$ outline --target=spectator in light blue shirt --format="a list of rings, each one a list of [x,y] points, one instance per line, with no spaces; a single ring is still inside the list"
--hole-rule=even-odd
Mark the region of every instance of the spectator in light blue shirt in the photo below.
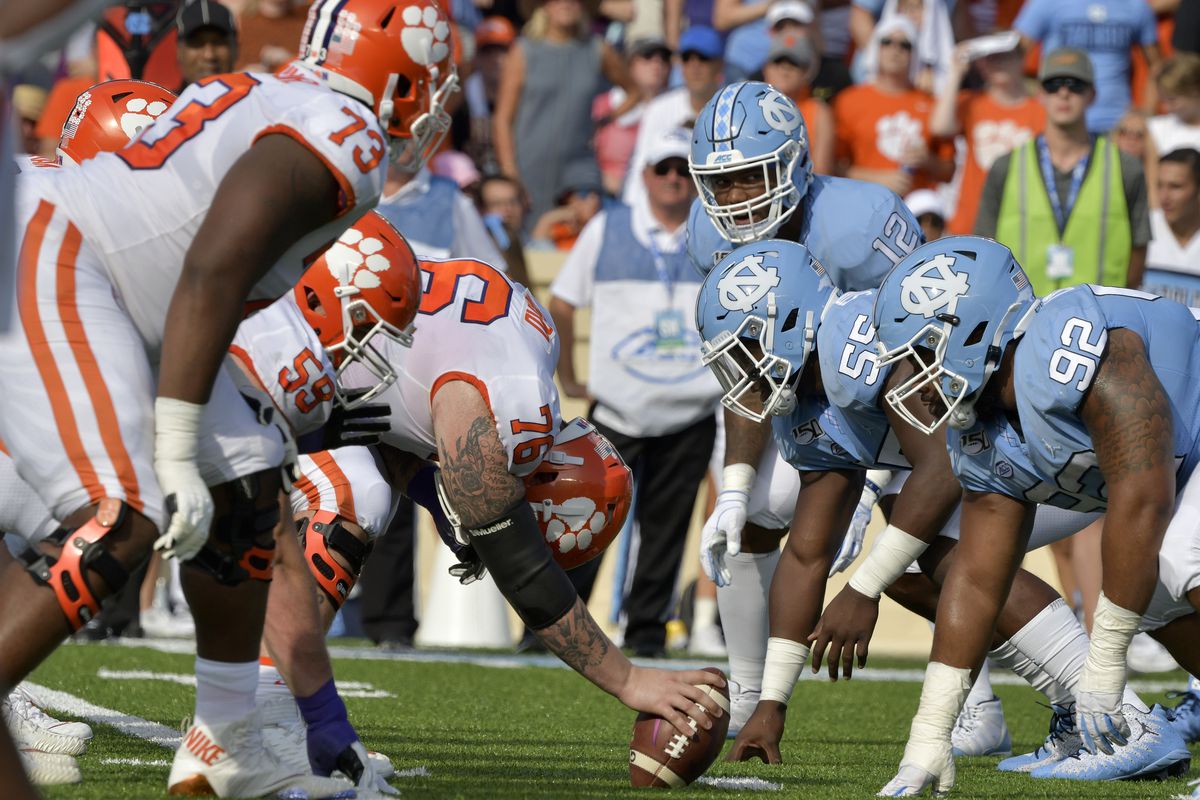
[[[1112,130],[1131,102],[1131,53],[1134,47],[1142,48],[1151,76],[1155,73],[1159,60],[1154,12],[1145,0],[1027,0],[1014,23],[1015,29],[1020,32],[1027,48],[1039,42],[1045,52],[1064,47],[1076,48],[1087,52],[1094,67],[1096,100],[1087,111],[1086,120],[1089,132],[1099,134]],[[1156,103],[1156,89],[1150,82],[1145,93],[1143,107],[1152,114]]]

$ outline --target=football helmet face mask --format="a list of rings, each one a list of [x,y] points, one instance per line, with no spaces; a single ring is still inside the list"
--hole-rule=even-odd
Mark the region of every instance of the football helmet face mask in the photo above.
[[[908,423],[929,435],[946,422],[953,428],[970,428],[976,421],[974,405],[986,383],[1001,362],[1006,345],[1022,334],[1037,304],[1028,278],[1007,247],[993,240],[974,236],[952,236],[921,246],[898,263],[879,288],[874,309],[881,367],[908,358],[916,373],[887,393],[886,400]],[[905,401],[926,392],[933,417],[932,425],[921,420],[910,411]]]
[[[793,101],[765,82],[743,81],[720,89],[700,112],[694,127],[689,164],[703,207],[714,224],[729,241],[738,244],[760,241],[773,235],[795,210],[806,193],[812,178],[812,166],[806,129],[803,118]],[[718,201],[717,195],[724,185],[739,178],[761,188],[759,194],[725,206]]]
[[[839,296],[824,270],[803,245],[778,239],[741,246],[725,257],[707,276],[699,292],[696,317],[702,340],[702,362],[712,369],[723,389],[722,404],[739,415],[761,423],[768,416],[789,414],[795,406],[795,388],[815,344],[819,324],[829,303]]]
[[[376,335],[386,337],[406,347],[411,347],[414,320],[421,300],[421,284],[418,262],[409,244],[382,216],[372,210],[345,231],[305,272],[294,288],[294,299],[306,320],[314,330],[336,368],[335,400],[345,408],[355,408],[374,399],[396,380],[395,370],[371,342]],[[348,397],[341,387],[341,375],[354,363],[361,364],[377,381],[367,392]]]
[[[352,96],[373,109],[391,139],[390,155],[394,164],[408,171],[418,171],[448,132],[451,118],[443,106],[458,88],[458,75],[453,63],[450,19],[436,0],[317,0],[311,7],[301,40],[300,59],[334,90]]]
[[[177,96],[157,84],[141,80],[121,79],[100,83],[80,94],[63,127],[60,140],[56,150],[60,163],[77,165],[103,152],[114,152],[123,148],[172,105]]]
[[[525,478],[526,495],[556,561],[563,569],[573,569],[600,555],[618,535],[623,526],[631,504],[632,486],[631,472],[610,442],[589,423],[579,417],[562,426],[552,446],[535,471]]]

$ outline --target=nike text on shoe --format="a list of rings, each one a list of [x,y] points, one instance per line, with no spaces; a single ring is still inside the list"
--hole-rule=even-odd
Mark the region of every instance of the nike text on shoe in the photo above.
[[[1035,778],[1057,778],[1090,781],[1145,779],[1158,779],[1185,774],[1190,766],[1190,754],[1183,739],[1171,726],[1166,710],[1157,705],[1148,713],[1141,712],[1130,705],[1124,705],[1123,712],[1131,730],[1127,745],[1116,747],[1111,755],[1102,752],[1094,754],[1082,749],[1074,756],[1036,768],[1029,773]]]

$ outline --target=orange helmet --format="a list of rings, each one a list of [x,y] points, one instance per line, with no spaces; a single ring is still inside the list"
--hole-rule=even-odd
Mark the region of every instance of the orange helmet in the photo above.
[[[79,164],[103,152],[112,152],[122,149],[146,127],[167,110],[176,99],[176,95],[156,84],[142,80],[119,79],[100,83],[80,94],[63,127],[57,153],[63,163]]]
[[[613,445],[587,421],[577,418],[563,426],[554,440],[554,444],[535,471],[525,478],[526,495],[556,561],[564,569],[573,569],[593,559],[605,550],[622,529],[631,504],[632,474]]]
[[[408,347],[412,342],[412,326],[421,298],[420,274],[416,257],[405,238],[378,213],[371,211],[344,232],[304,273],[294,288],[294,299],[306,320],[313,329],[336,367],[338,378],[353,363],[361,363],[379,381],[368,391],[348,399],[338,380],[334,397],[345,407],[352,408],[367,402],[385,390],[396,378],[395,370],[369,341],[378,333]]]
[[[311,6],[300,44],[300,61],[316,72],[332,89],[356,98],[373,109],[392,140],[392,161],[413,172],[421,167],[449,129],[450,119],[443,105],[458,87],[458,76],[452,61],[451,21],[435,0],[317,0]]]

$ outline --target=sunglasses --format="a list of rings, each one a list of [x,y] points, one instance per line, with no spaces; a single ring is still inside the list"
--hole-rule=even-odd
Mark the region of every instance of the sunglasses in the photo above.
[[[683,178],[689,178],[690,174],[687,162],[679,159],[667,159],[653,166],[653,170],[654,174],[660,177],[664,177],[673,172],[677,176]]]
[[[912,51],[913,47],[912,43],[903,39],[881,38],[880,45],[884,47],[895,45],[906,51]]]
[[[637,54],[637,56],[646,60],[660,60],[666,62],[670,61],[672,54],[670,50],[666,49],[657,49]]]
[[[687,51],[681,54],[681,60],[685,63],[695,60],[700,60],[701,62],[708,63],[713,60],[695,51]]]
[[[1047,80],[1042,83],[1042,87],[1046,93],[1053,95],[1058,93],[1061,88],[1067,88],[1072,94],[1083,95],[1090,86],[1088,82],[1072,77],[1056,77]]]

